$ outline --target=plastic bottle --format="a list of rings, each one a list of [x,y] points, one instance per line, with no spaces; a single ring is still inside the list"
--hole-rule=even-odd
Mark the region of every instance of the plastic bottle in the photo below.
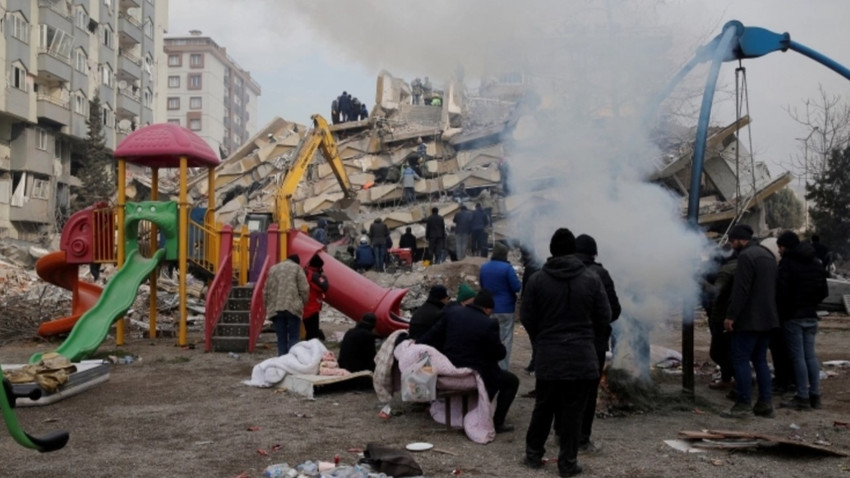
[[[310,460],[296,466],[296,470],[301,473],[311,476],[315,476],[318,475],[318,465]]]
[[[267,467],[264,471],[263,476],[267,478],[284,478],[291,469],[287,463],[281,463],[279,464],[274,464]]]

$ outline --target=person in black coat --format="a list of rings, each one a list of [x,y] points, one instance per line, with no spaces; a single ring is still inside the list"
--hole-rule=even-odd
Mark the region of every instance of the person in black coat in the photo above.
[[[531,468],[542,468],[546,442],[554,421],[560,444],[558,467],[560,476],[573,476],[583,471],[577,460],[582,418],[588,397],[600,376],[595,338],[608,332],[611,315],[610,305],[602,282],[598,275],[591,271],[575,256],[576,240],[569,229],[561,228],[554,233],[550,242],[551,258],[529,280],[522,299],[521,320],[528,333],[535,338],[536,359],[535,368],[536,388],[535,403],[526,437],[525,464]]]
[[[514,427],[505,422],[506,416],[518,390],[519,380],[515,375],[499,368],[499,361],[506,356],[506,349],[500,340],[498,322],[489,317],[495,305],[492,294],[487,289],[481,289],[477,294],[471,305],[448,307],[444,309],[443,317],[417,342],[434,347],[446,356],[455,367],[468,367],[476,371],[482,379],[490,399],[497,398],[493,419],[496,433],[513,431]]]
[[[436,206],[431,209],[431,214],[426,221],[426,238],[429,244],[429,252],[432,258],[432,263],[437,264],[442,263],[446,237],[446,232],[444,219],[439,214],[439,210]]]
[[[815,349],[815,338],[818,327],[817,305],[829,295],[826,273],[821,263],[816,257],[816,249],[810,243],[801,243],[797,235],[791,231],[786,231],[778,237],[777,244],[782,257],[778,265],[776,298],[779,317],[790,356],[796,385],[796,395],[789,401],[780,403],[780,407],[801,410],[821,407],[821,396],[819,387],[820,371]]]
[[[426,302],[415,311],[411,318],[409,328],[409,337],[418,340],[440,319],[444,307],[449,301],[449,295],[446,287],[442,285],[435,285],[430,290]]]
[[[612,323],[618,319],[622,310],[616,292],[614,283],[608,271],[599,263],[595,262],[598,252],[595,238],[583,233],[576,238],[576,257],[590,270],[596,273],[600,278],[605,289],[611,311],[610,323]],[[606,354],[609,348],[609,342],[611,334],[611,327],[609,326],[605,334],[596,337],[595,345],[600,373],[600,379],[597,379],[588,396],[582,423],[582,433],[579,442],[579,450],[593,452],[599,450],[590,440],[595,413],[599,382],[601,378],[601,373],[604,367]]]
[[[346,332],[340,344],[338,363],[340,367],[353,373],[364,370],[374,371],[375,367],[374,360],[377,352],[375,344],[375,337],[373,330],[376,324],[377,320],[375,315],[367,312],[355,326]]]

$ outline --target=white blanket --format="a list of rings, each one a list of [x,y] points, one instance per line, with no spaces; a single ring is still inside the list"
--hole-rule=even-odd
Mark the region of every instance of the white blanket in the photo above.
[[[319,339],[310,339],[312,340],[299,342],[290,348],[290,352],[282,356],[270,358],[254,366],[251,379],[242,382],[247,385],[267,388],[283,381],[287,373],[298,374],[317,374],[319,370],[322,356],[328,351]]]

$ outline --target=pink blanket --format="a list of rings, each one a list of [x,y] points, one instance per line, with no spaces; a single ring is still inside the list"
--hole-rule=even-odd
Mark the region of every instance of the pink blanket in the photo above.
[[[478,392],[473,394],[467,415],[462,418],[461,397],[453,396],[451,424],[463,423],[463,428],[468,438],[477,443],[485,444],[491,442],[495,437],[495,430],[493,420],[494,404],[489,401],[485,386],[479,375],[470,368],[457,368],[441,353],[432,347],[407,340],[395,347],[394,355],[398,362],[399,369],[402,373],[415,366],[420,359],[422,353],[427,353],[430,358],[430,363],[439,376],[438,381],[438,390],[451,389],[468,389],[473,383],[473,377]],[[445,404],[441,399],[431,403],[430,414],[439,423],[446,424]]]

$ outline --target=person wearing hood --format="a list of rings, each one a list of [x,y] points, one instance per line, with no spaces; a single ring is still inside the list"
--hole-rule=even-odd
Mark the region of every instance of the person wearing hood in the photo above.
[[[577,460],[582,418],[591,389],[596,386],[600,372],[595,338],[606,333],[610,328],[611,308],[602,280],[576,257],[576,240],[570,229],[560,228],[553,235],[550,242],[551,256],[539,272],[531,277],[524,292],[520,315],[524,326],[535,339],[536,356],[535,369],[535,403],[527,433],[524,465],[534,469],[542,468],[546,442],[554,422],[560,446],[557,465],[560,477],[575,476],[583,471]]]
[[[263,300],[266,307],[266,318],[272,320],[277,338],[278,356],[288,354],[289,349],[299,341],[304,307],[309,298],[310,290],[305,274],[301,268],[298,255],[292,254],[285,260],[271,267],[263,291]]]
[[[610,323],[612,323],[618,319],[622,310],[616,292],[614,283],[609,273],[600,263],[595,261],[598,254],[597,244],[594,238],[586,234],[581,234],[576,239],[576,257],[590,270],[596,273],[601,280],[605,289],[611,311]],[[582,434],[579,444],[579,450],[585,452],[595,452],[599,449],[590,440],[595,413],[599,382],[598,378],[588,396],[585,411],[582,422]],[[610,325],[604,334],[596,337],[596,351],[600,374],[604,367],[606,356],[608,350],[611,333]]]
[[[780,407],[801,410],[821,407],[821,395],[819,387],[820,371],[815,349],[815,340],[818,328],[817,305],[829,295],[826,273],[821,263],[816,257],[815,248],[808,242],[801,243],[797,235],[791,231],[785,231],[779,237],[777,241],[781,257],[778,267],[776,300],[780,322],[791,358],[797,392],[791,400],[780,403]]]
[[[487,289],[492,292],[495,303],[492,317],[498,321],[501,339],[506,348],[507,352],[500,364],[503,370],[509,370],[515,319],[515,310],[517,295],[521,288],[521,283],[513,267],[507,260],[508,248],[501,243],[496,243],[490,260],[481,266],[479,274],[479,282],[482,289]]]
[[[340,344],[338,360],[339,367],[347,370],[353,373],[365,370],[374,371],[375,367],[374,359],[377,353],[375,342],[375,337],[373,330],[377,322],[376,316],[371,313],[366,313],[355,326],[346,332]]]
[[[364,235],[360,240],[359,245],[354,252],[354,269],[358,271],[369,270],[375,265],[375,257],[373,249],[369,244],[369,239]]]
[[[305,340],[310,340],[316,338],[325,341],[325,335],[320,328],[320,315],[325,295],[329,288],[329,283],[327,278],[323,271],[324,262],[317,253],[309,261],[305,271],[310,290],[309,297],[304,308],[303,319],[305,330]]]
[[[323,219],[319,219],[316,229],[312,233],[311,237],[318,242],[324,245],[328,245],[327,226],[327,220]]]
[[[445,306],[449,300],[448,292],[445,286],[441,285],[436,285],[430,288],[428,297],[425,303],[414,312],[411,318],[409,328],[409,337],[417,340],[423,336],[439,319]]]
[[[387,239],[389,236],[389,229],[379,216],[370,226],[368,234],[373,250],[375,262],[375,270],[379,272],[384,272],[384,259],[387,253]]]
[[[771,332],[780,326],[776,306],[777,264],[772,253],[758,244],[753,238],[753,228],[744,224],[737,224],[730,229],[728,237],[733,250],[738,253],[738,260],[730,302],[724,322],[724,330],[732,335],[732,357],[735,376],[736,403],[726,415],[732,417],[743,417],[750,414],[767,418],[773,418],[771,373],[767,361],[767,352],[770,342]],[[752,374],[751,363],[756,373],[758,388],[758,399],[755,406],[751,405],[752,389]]]

